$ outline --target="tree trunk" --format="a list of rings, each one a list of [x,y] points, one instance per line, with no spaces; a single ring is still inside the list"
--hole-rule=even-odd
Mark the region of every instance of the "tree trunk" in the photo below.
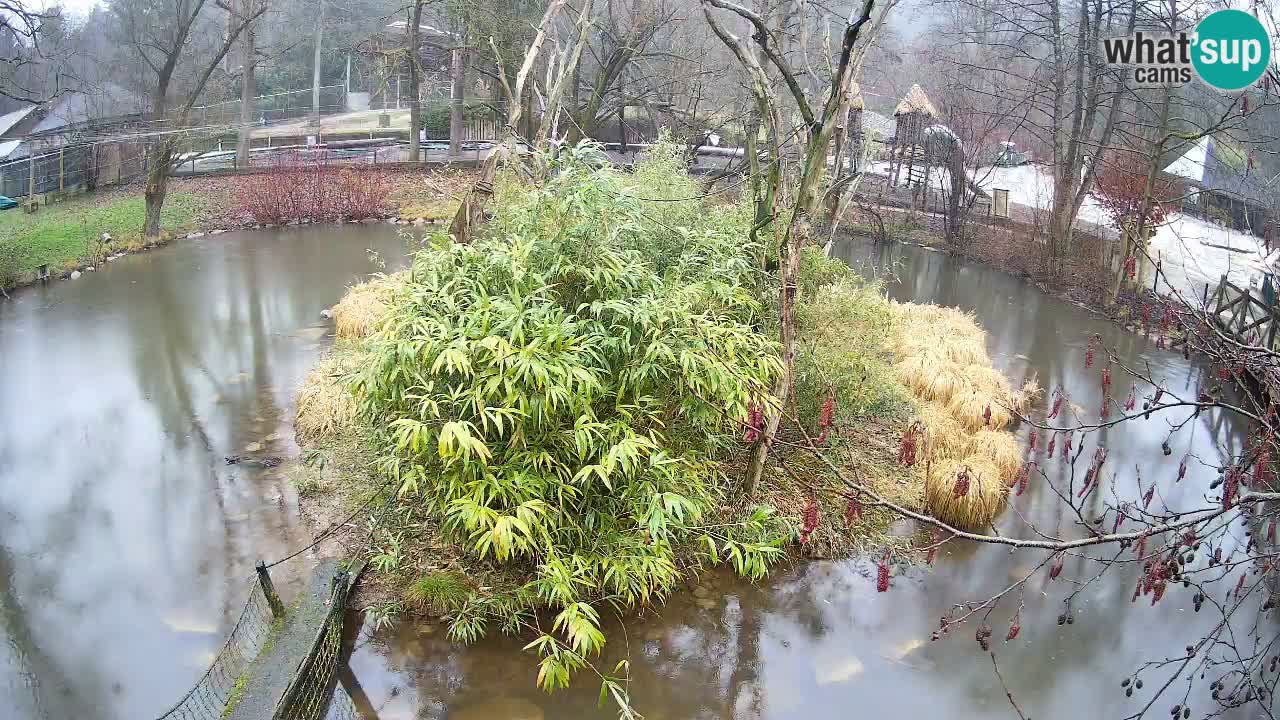
[[[322,55],[324,22],[325,4],[322,0],[319,4],[319,16],[316,27],[314,39],[313,58],[312,112],[311,117],[311,125],[318,127],[320,123],[320,99],[321,77],[321,59]],[[349,73],[349,55],[348,57],[348,75]]]
[[[410,108],[409,119],[409,162],[416,162],[420,160],[420,137],[421,121],[419,39],[423,0],[414,0],[408,23],[408,57]]]
[[[449,145],[449,153],[453,156],[460,156],[464,137],[465,121],[464,110],[466,83],[466,65],[467,61],[465,50],[461,48],[455,48],[451,55],[451,95]]]
[[[242,68],[240,125],[237,137],[236,162],[239,167],[248,167],[250,163],[250,151],[256,89],[256,31],[252,24],[243,31],[241,40],[242,52]],[[241,6],[246,17],[251,14],[251,2],[244,2]]]
[[[167,192],[168,172],[173,150],[172,141],[163,138],[154,142],[148,152],[148,172],[144,191],[145,213],[143,236],[149,239],[159,238],[161,231],[161,213]]]

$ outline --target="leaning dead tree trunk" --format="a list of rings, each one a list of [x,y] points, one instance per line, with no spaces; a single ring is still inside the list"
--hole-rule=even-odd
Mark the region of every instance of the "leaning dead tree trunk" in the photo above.
[[[499,162],[517,155],[519,139],[517,129],[523,110],[522,99],[525,93],[526,84],[558,13],[564,7],[566,0],[551,0],[538,27],[535,37],[528,48],[513,85],[508,81],[505,63],[492,37],[489,41],[497,61],[498,77],[507,103],[507,115],[503,141],[493,150],[481,167],[480,177],[466,193],[450,226],[450,234],[455,242],[467,243],[473,239],[475,230],[485,221],[485,207],[493,195],[493,184]]]
[[[815,114],[793,70],[780,52],[777,38],[759,14],[727,0],[702,0],[704,13],[714,32],[746,67],[753,77],[753,85],[769,83],[760,66],[737,38],[718,26],[709,7],[731,11],[750,23],[754,30],[753,39],[763,54],[779,72],[796,105],[802,120],[809,131],[799,184],[794,193],[794,204],[790,211],[790,222],[782,230],[778,245],[778,262],[780,278],[780,335],[783,368],[773,392],[773,399],[747,469],[743,490],[752,495],[761,477],[781,420],[781,411],[792,393],[796,339],[794,308],[797,300],[800,251],[811,239],[811,222],[818,205],[830,142],[835,128],[835,117],[842,109],[847,112],[848,104],[847,81],[853,66],[854,47],[864,26],[870,21],[875,0],[866,0],[859,17],[846,24],[838,60],[820,113]],[[765,108],[775,119],[779,115],[770,93],[754,89],[760,102],[771,107]],[[780,143],[781,123],[771,120],[769,131],[776,148]]]
[[[545,147],[556,132],[565,90],[566,83],[576,78],[576,71],[584,48],[588,40],[588,33],[591,27],[590,16],[592,8],[592,0],[584,0],[577,23],[578,34],[574,42],[556,56],[548,71],[552,76],[548,77],[544,119],[540,126],[535,139],[535,147]]]

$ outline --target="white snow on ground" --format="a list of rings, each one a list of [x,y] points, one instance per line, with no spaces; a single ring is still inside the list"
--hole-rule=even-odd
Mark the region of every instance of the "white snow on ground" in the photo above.
[[[1264,268],[1276,266],[1279,256],[1267,261],[1261,238],[1180,213],[1172,213],[1152,237],[1152,257],[1160,259],[1168,282],[1189,300],[1199,299],[1207,283],[1212,290],[1225,273],[1238,286],[1260,285]],[[1036,165],[980,168],[973,175],[983,189],[1004,189],[1009,191],[1010,202],[1047,211],[1052,204],[1053,180],[1051,173]],[[1112,238],[1116,231],[1110,229],[1110,218],[1090,195],[1083,204],[1077,219],[1107,227]],[[930,178],[930,185],[941,190],[948,179],[936,167]],[[888,162],[871,163],[871,172],[888,174]]]

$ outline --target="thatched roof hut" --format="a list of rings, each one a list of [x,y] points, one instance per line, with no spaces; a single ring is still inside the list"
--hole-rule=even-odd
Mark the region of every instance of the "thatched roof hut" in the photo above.
[[[918,113],[922,113],[932,118],[938,118],[937,111],[918,84],[914,84],[896,107],[894,113],[894,117]]]

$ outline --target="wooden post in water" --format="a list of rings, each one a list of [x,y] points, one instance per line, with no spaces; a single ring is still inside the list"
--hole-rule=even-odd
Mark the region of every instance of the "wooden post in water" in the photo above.
[[[282,618],[285,614],[285,608],[275,589],[267,568],[264,562],[259,560],[256,565],[256,570],[261,587],[275,618]]]
[[[29,164],[29,182],[28,201],[30,202],[34,200],[35,190],[35,156],[34,154],[30,157]]]

